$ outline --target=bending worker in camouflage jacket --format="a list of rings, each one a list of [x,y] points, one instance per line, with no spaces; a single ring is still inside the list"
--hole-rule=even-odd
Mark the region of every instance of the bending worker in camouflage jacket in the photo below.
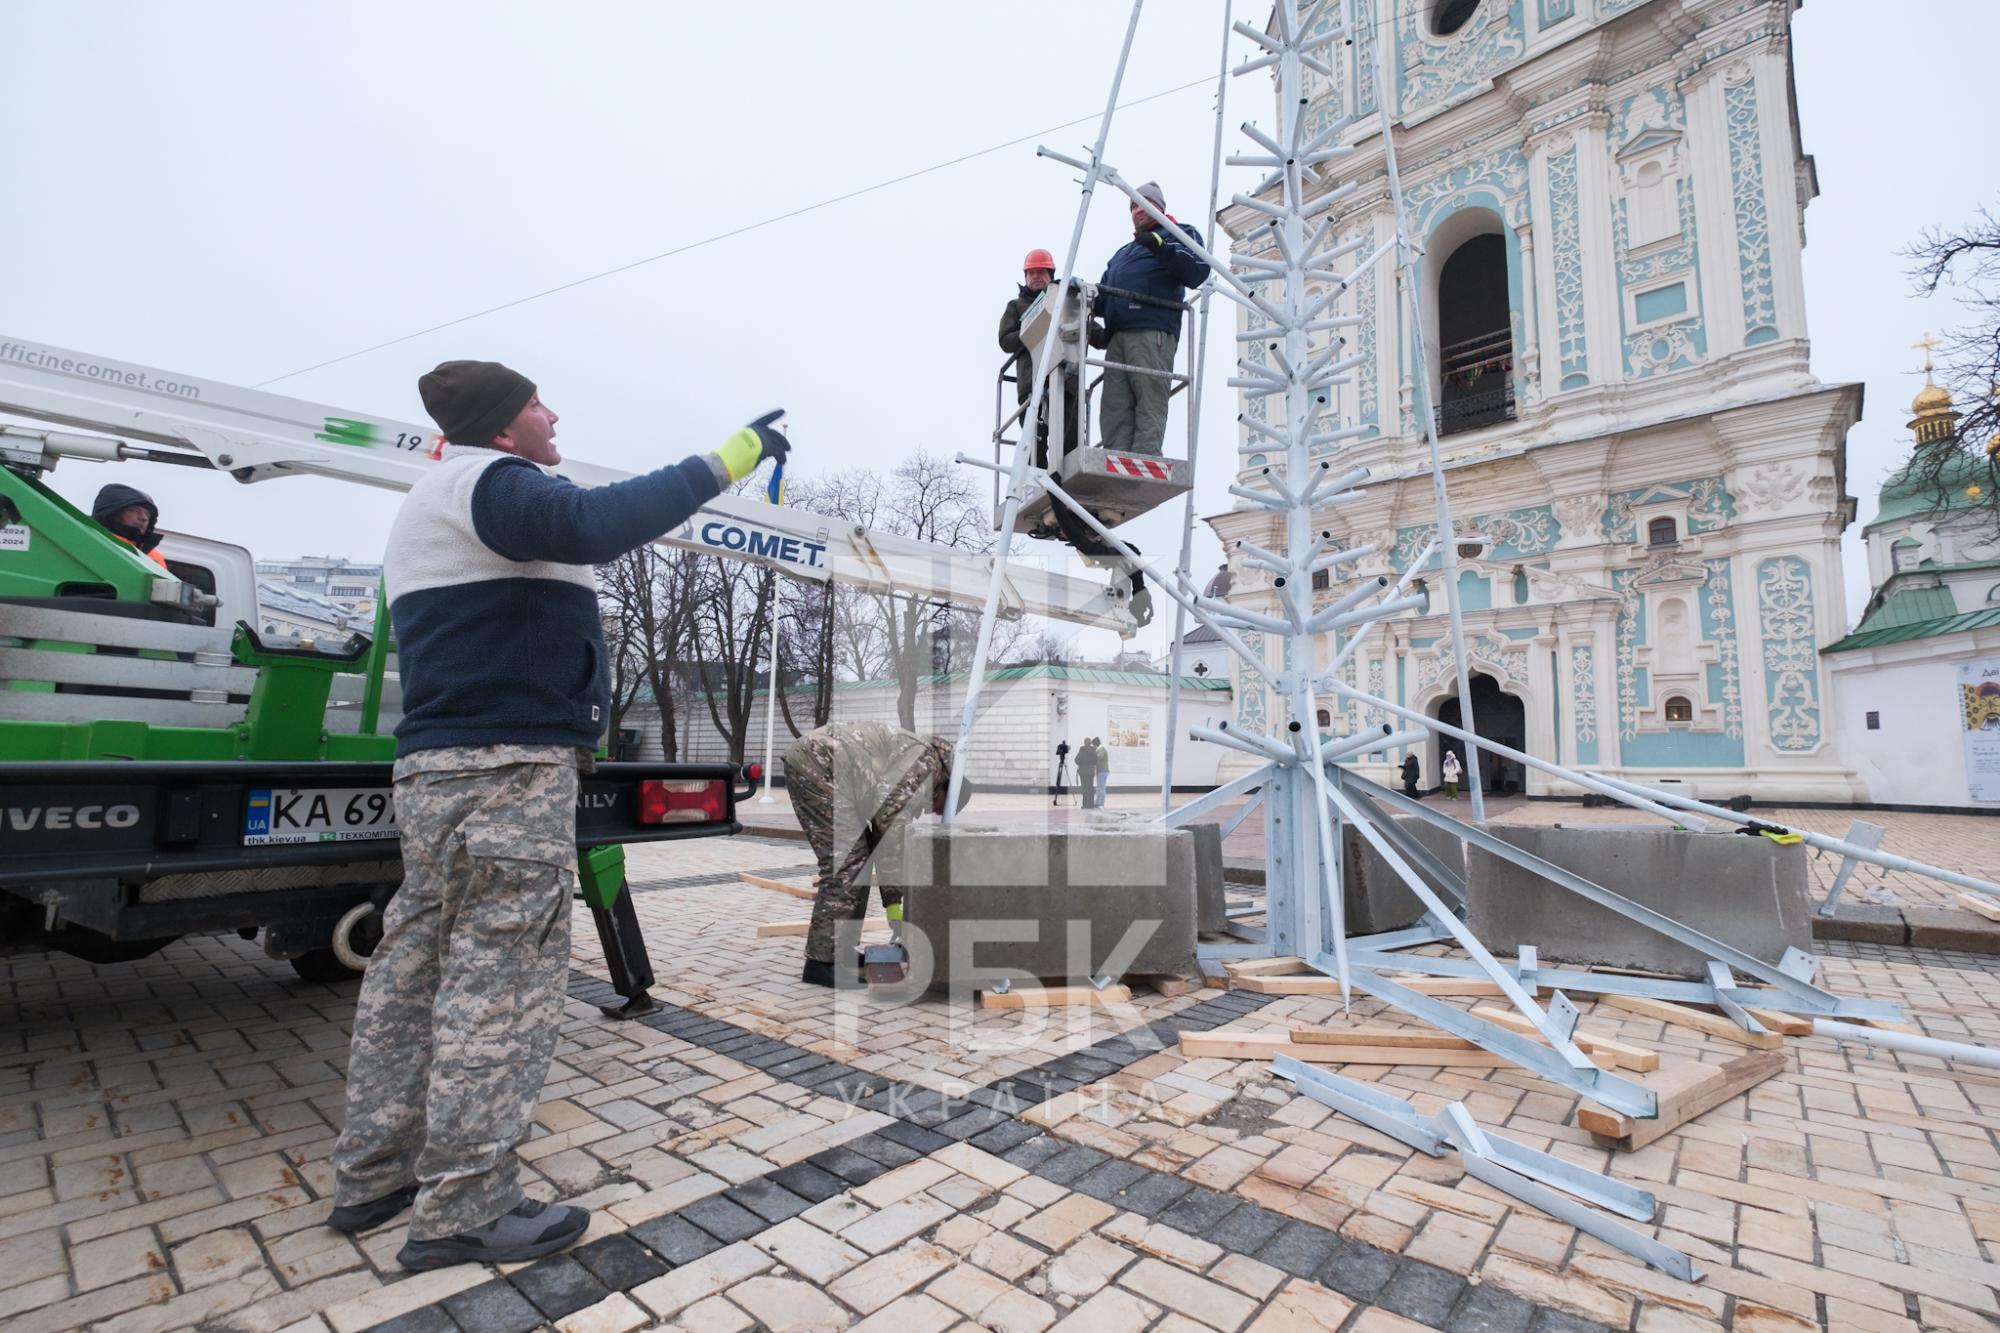
[[[796,815],[814,851],[819,870],[802,979],[811,984],[834,986],[836,937],[841,922],[861,920],[866,911],[870,865],[883,871],[882,897],[892,919],[900,915],[902,892],[885,886],[895,881],[901,849],[900,826],[926,813],[942,814],[947,795],[953,742],[941,736],[921,737],[880,722],[832,723],[802,736],[785,755],[785,779]],[[970,782],[961,783],[960,809],[970,797]]]
[[[495,362],[449,361],[420,379],[420,396],[448,442],[438,462],[410,491],[391,530],[384,564],[405,700],[393,777],[405,878],[385,914],[383,938],[368,966],[353,1024],[344,1130],[332,1153],[336,1202],[326,1224],[356,1234],[415,1209],[398,1261],[408,1269],[533,1259],[573,1243],[587,1228],[589,1212],[523,1197],[514,1149],[525,1137],[555,1046],[569,959],[579,768],[588,766],[609,719],[608,674],[592,566],[612,560],[686,521],[702,503],[788,447],[768,416],[728,438],[719,449],[613,485],[584,489],[555,474],[554,413],[542,405],[533,382]]]

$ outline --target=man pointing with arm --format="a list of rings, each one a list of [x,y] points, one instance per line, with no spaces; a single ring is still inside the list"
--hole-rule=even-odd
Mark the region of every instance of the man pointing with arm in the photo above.
[[[589,1212],[523,1197],[513,1148],[524,1139],[554,1050],[568,968],[578,768],[588,767],[609,718],[608,671],[592,569],[684,523],[700,505],[788,447],[770,414],[731,436],[718,449],[609,486],[582,488],[556,474],[555,416],[526,378],[495,362],[447,361],[418,381],[424,404],[447,440],[439,464],[410,491],[391,531],[384,565],[405,698],[394,773],[405,880],[385,913],[384,936],[369,964],[354,1020],[344,1130],[332,1155],[337,1191],[328,1226],[354,1234],[415,1208],[398,1261],[408,1269],[532,1259],[572,1244],[588,1228]]]

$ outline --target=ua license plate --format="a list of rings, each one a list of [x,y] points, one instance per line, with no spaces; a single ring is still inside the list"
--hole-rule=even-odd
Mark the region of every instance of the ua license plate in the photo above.
[[[398,837],[391,791],[382,788],[362,789],[329,788],[325,789],[253,789],[249,792],[244,817],[243,846],[348,841]]]

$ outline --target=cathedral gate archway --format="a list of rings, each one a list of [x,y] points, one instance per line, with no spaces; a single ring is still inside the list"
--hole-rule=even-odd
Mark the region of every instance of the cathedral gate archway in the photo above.
[[[1475,732],[1482,737],[1526,753],[1526,713],[1523,699],[1505,690],[1493,676],[1477,671],[1470,676]],[[1524,791],[1526,778],[1523,764],[1487,754],[1482,775],[1486,791],[1493,794],[1512,794]],[[1425,776],[1425,785],[1436,785],[1440,780],[1444,753],[1457,753],[1462,766],[1468,762],[1465,743],[1453,737],[1438,737],[1431,769]],[[1462,726],[1462,707],[1456,693],[1438,699],[1430,714],[1447,725]]]

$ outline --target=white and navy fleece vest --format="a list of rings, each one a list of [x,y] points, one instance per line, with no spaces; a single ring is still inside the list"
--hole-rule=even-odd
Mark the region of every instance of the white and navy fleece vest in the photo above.
[[[447,445],[441,462],[407,496],[389,536],[384,571],[399,659],[405,714],[396,729],[398,755],[445,746],[556,744],[595,749],[609,723],[609,676],[592,569],[678,526],[720,490],[708,458],[698,455],[637,478],[587,489],[521,458],[486,448]]]

